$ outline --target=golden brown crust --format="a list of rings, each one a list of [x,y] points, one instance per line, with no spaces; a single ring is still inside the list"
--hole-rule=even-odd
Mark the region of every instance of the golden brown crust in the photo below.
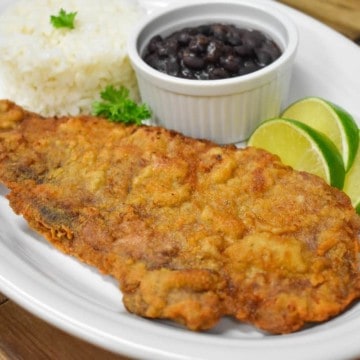
[[[24,216],[32,227],[42,234],[59,249],[97,267],[104,273],[113,275],[120,284],[127,310],[146,317],[172,319],[194,330],[212,328],[222,316],[229,315],[273,333],[285,333],[298,330],[306,323],[326,320],[342,311],[359,296],[359,249],[360,221],[346,195],[318,178],[283,165],[276,156],[253,148],[220,147],[210,142],[192,139],[162,128],[127,126],[111,123],[99,118],[87,117],[48,119],[24,111],[12,103],[0,102],[0,179],[10,190],[9,199],[13,210]],[[8,121],[7,108],[22,113],[21,119]]]

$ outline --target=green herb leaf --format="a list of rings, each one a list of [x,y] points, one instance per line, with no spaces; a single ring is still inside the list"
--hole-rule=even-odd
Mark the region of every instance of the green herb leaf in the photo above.
[[[100,94],[102,101],[93,102],[93,114],[97,116],[102,116],[113,122],[123,122],[127,124],[134,124],[141,125],[142,121],[149,118],[151,116],[151,112],[146,104],[138,104],[129,98],[129,90],[122,86],[118,90],[111,85],[105,88]]]
[[[56,28],[65,28],[74,29],[74,23],[75,17],[77,14],[77,12],[71,12],[67,13],[64,9],[61,8],[58,15],[57,16],[51,15],[50,20],[51,24]]]

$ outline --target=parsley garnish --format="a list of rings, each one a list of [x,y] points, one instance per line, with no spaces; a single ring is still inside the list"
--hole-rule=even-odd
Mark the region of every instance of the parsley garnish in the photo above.
[[[151,112],[147,105],[143,104],[140,105],[129,98],[129,90],[122,86],[118,89],[111,85],[109,85],[100,94],[102,101],[100,101],[93,103],[93,114],[97,116],[102,116],[113,122],[123,122],[127,124],[133,124],[141,125],[143,120],[150,118]]]
[[[61,8],[58,15],[56,16],[52,15],[50,18],[50,21],[55,28],[65,28],[74,29],[74,23],[75,17],[77,14],[77,12],[71,12],[67,13],[64,9]]]

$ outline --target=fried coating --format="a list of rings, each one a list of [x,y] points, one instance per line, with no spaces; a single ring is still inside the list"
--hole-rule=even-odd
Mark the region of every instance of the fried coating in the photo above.
[[[159,127],[127,126],[92,117],[45,118],[25,111],[11,102],[1,101],[0,106],[0,179],[10,190],[8,198],[14,211],[24,216],[30,226],[45,237],[60,250],[98,268],[102,273],[111,275],[119,281],[125,307],[131,312],[147,318],[171,319],[193,330],[211,329],[224,316],[230,316],[274,334],[287,333],[301,329],[305,324],[327,320],[345,310],[360,294],[359,256],[360,219],[344,193],[327,185],[322,179],[304,172],[298,172],[282,164],[276,156],[255,148],[236,149],[233,145],[222,147],[207,141],[192,139]]]

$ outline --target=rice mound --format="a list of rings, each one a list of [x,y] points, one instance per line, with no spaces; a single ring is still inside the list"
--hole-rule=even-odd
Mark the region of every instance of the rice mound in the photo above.
[[[100,91],[108,85],[118,86],[123,85],[129,88],[132,99],[139,100],[136,78],[127,55],[126,46],[127,38],[134,26],[144,14],[143,10],[132,1],[120,0],[21,0],[6,9],[0,18],[0,98],[6,98],[16,102],[28,110],[38,112],[46,116],[63,115],[74,115],[91,112],[91,104],[99,98]],[[75,29],[54,28],[50,22],[50,15],[58,15],[61,8],[68,12],[77,12],[75,19]]]

